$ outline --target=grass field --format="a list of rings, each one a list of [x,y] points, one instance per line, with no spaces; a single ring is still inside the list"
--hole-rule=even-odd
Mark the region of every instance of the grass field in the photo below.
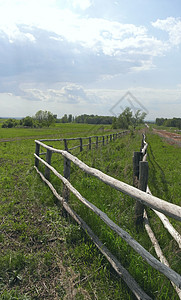
[[[114,299],[135,299],[133,294],[116,274],[87,236],[71,219],[65,219],[61,211],[50,191],[40,179],[33,168],[34,162],[33,154],[35,147],[34,138],[88,136],[96,134],[102,135],[111,131],[109,126],[94,127],[90,125],[72,124],[59,124],[55,127],[47,129],[0,129],[0,138],[11,141],[0,141],[0,186],[1,190],[0,209],[0,246],[1,250],[0,263],[0,299]],[[102,241],[119,259],[122,264],[132,275],[146,292],[154,299],[177,299],[177,295],[166,277],[153,269],[123,241],[104,225],[100,220],[84,207],[71,195],[70,204],[89,225]],[[154,255],[154,250],[145,232],[137,233],[134,224],[134,200],[106,186],[96,179],[86,175],[72,165],[71,172],[71,181],[84,197],[96,205]],[[180,185],[181,179],[181,152],[179,147],[169,145],[159,137],[149,132],[146,137],[149,144],[148,156],[149,166],[149,186],[153,194],[176,204],[180,205],[181,193]],[[97,168],[110,175],[132,185],[132,153],[140,149],[141,133],[134,133],[126,136],[96,150],[79,152],[78,157],[90,166]],[[176,244],[171,237],[164,229],[160,221],[148,210],[150,220],[164,253],[173,269],[180,274],[181,268],[180,251]],[[59,171],[63,170],[62,158],[53,153],[52,163]],[[62,185],[51,173],[51,181],[61,193]],[[172,221],[175,227],[180,231],[180,223]]]

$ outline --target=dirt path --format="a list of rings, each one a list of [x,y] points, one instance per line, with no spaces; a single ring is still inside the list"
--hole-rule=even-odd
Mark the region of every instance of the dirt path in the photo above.
[[[165,130],[161,130],[153,129],[154,132],[160,136],[165,138],[168,142],[168,143],[174,145],[172,144],[176,144],[180,146],[181,148],[181,134],[178,134],[174,132],[169,132]]]

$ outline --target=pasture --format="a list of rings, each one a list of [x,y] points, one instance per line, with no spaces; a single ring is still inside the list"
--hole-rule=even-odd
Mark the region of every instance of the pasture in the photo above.
[[[0,264],[0,299],[136,299],[125,284],[117,275],[106,260],[79,226],[74,223],[70,218],[65,218],[61,208],[48,188],[41,180],[34,170],[34,156],[35,146],[34,139],[53,138],[63,138],[107,134],[113,131],[109,126],[94,126],[85,124],[59,124],[54,127],[46,129],[26,129],[20,128],[6,129],[0,128],[0,186],[1,190],[0,209],[0,245],[1,249]],[[166,277],[152,268],[120,238],[107,228],[105,224],[89,211],[71,195],[71,203],[73,208],[87,223],[107,247],[120,261],[150,297],[154,299],[178,299],[177,295]],[[102,210],[117,224],[125,230],[151,253],[155,256],[153,247],[145,231],[137,232],[134,223],[134,200],[127,196],[106,186],[96,179],[86,175],[76,167],[71,168],[71,181],[77,189],[87,199]],[[147,133],[149,172],[149,186],[153,194],[177,205],[181,204],[181,190],[180,186],[181,178],[181,152],[178,146],[168,144],[151,131]],[[137,132],[125,136],[97,149],[75,153],[86,164],[129,184],[133,182],[132,169],[132,158],[133,152],[139,150],[141,141],[141,133]],[[148,210],[150,220],[163,251],[173,269],[180,274],[181,268],[180,250],[175,242],[151,210]],[[62,173],[63,169],[62,159],[53,154],[52,161]],[[62,184],[51,174],[51,179],[61,194]],[[172,223],[180,233],[180,223],[171,219]],[[54,142],[55,146],[59,146],[58,142]]]

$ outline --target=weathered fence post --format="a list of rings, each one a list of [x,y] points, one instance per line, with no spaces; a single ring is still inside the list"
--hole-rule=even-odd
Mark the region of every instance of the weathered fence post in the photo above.
[[[89,150],[91,150],[91,137],[89,137]]]
[[[48,149],[47,148],[46,157],[46,161],[50,166],[51,164],[52,151]],[[45,170],[45,177],[48,181],[49,180],[50,174],[50,170],[46,165]]]
[[[38,157],[39,155],[40,149],[40,145],[37,143],[36,142],[35,153]],[[35,157],[35,165],[38,169],[39,164],[39,160]]]
[[[108,145],[108,140],[109,136],[107,135],[106,145],[107,143]]]
[[[69,159],[65,158],[64,159],[64,177],[69,180],[70,180],[70,175],[71,165],[71,161]],[[70,194],[69,190],[64,184],[63,191],[63,197],[66,202],[68,202],[69,198],[69,194]]]
[[[64,141],[64,147],[65,151],[68,151],[67,139],[62,140]]]
[[[80,152],[84,151],[83,150],[82,138],[80,138]]]
[[[96,149],[98,149],[98,136],[96,136]]]
[[[140,152],[134,152],[133,157],[133,186],[138,188],[139,170],[139,163],[142,159],[142,153]]]
[[[140,161],[139,164],[139,179],[138,188],[143,191],[146,192],[148,181],[148,162],[146,161]],[[143,224],[143,220],[144,206],[141,202],[137,201],[136,203],[135,210],[135,218],[136,226],[142,226]]]
[[[102,138],[102,143],[104,147],[104,143],[105,139],[103,135]]]

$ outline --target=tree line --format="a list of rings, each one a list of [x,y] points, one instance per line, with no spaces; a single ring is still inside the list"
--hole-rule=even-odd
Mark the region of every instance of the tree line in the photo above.
[[[22,127],[37,128],[44,127],[48,127],[54,123],[78,123],[112,125],[113,129],[117,129],[121,128],[123,129],[127,129],[131,126],[135,128],[137,125],[142,124],[146,115],[145,113],[138,110],[134,115],[128,106],[118,117],[108,116],[103,116],[83,114],[75,117],[71,114],[65,114],[62,118],[58,119],[56,115],[48,111],[39,110],[33,117],[27,116],[21,120],[13,119],[12,118],[7,120],[2,124],[2,128]]]
[[[62,123],[78,123],[95,124],[112,124],[113,122],[114,117],[110,116],[102,116],[96,115],[90,114],[92,115],[84,114],[80,115],[75,117],[70,114],[69,115],[65,114],[61,119],[57,119],[57,121],[55,122]]]
[[[174,118],[170,119],[164,118],[156,118],[156,125],[161,126],[172,127],[176,127],[180,129],[181,129],[181,118]]]
[[[48,127],[54,123],[55,123],[56,119],[57,116],[48,111],[45,111],[39,110],[33,117],[27,116],[26,117],[19,120],[11,118],[8,119],[3,122],[2,127],[3,128],[23,127],[35,128]]]

